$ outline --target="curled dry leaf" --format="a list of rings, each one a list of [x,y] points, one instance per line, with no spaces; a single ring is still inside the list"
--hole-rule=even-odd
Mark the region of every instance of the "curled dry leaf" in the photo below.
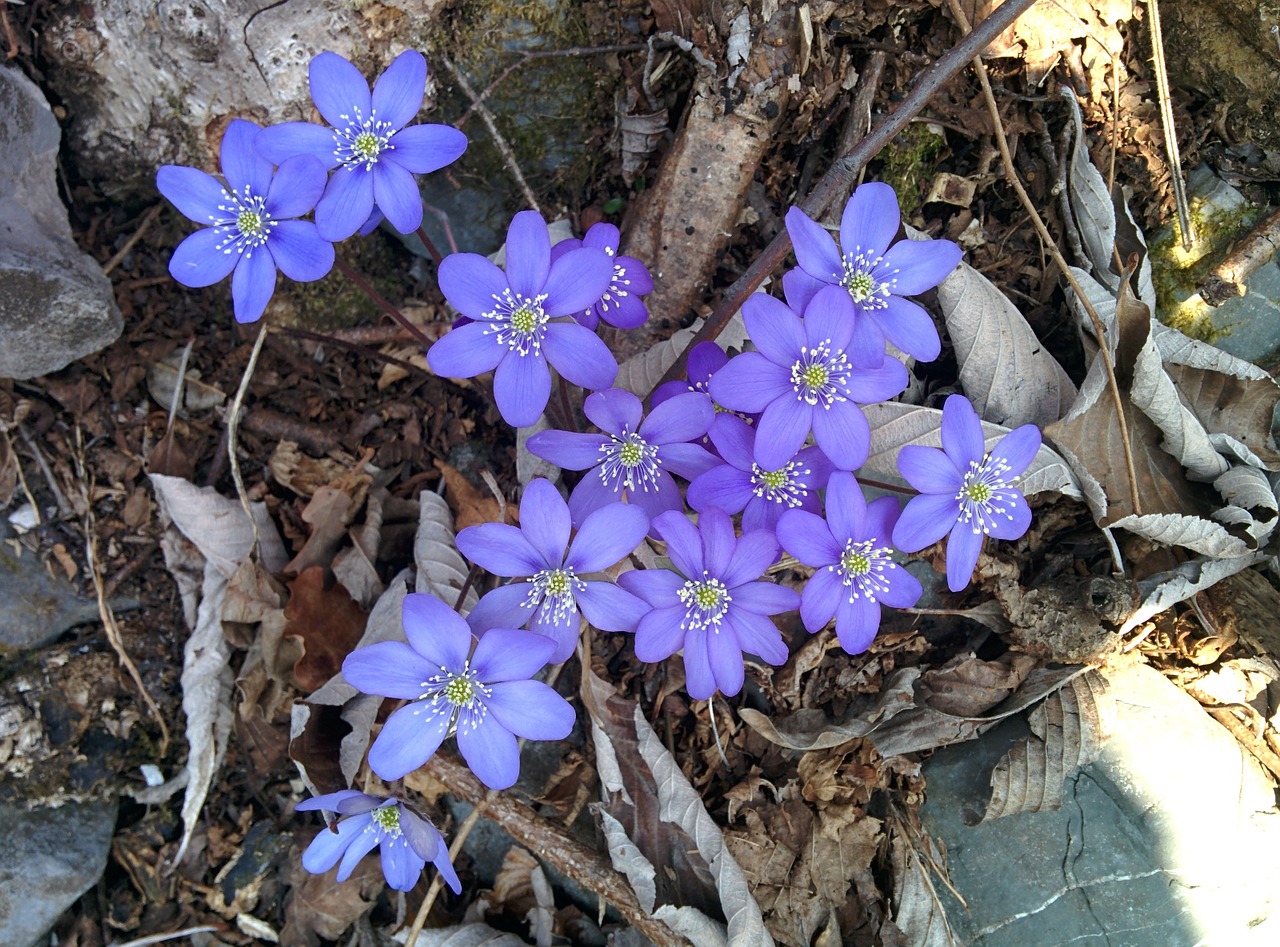
[[[544,413],[534,425],[517,429],[517,451],[516,466],[518,479],[523,488],[532,480],[539,477],[545,478],[554,484],[560,484],[563,473],[561,468],[531,453],[527,446],[529,438],[539,432],[551,429],[551,426]]]
[[[301,690],[308,692],[318,689],[340,671],[343,661],[363,635],[367,616],[342,586],[330,580],[323,567],[314,566],[304,570],[289,586],[290,598],[283,611],[287,622],[282,634],[299,639],[304,652],[294,667],[294,681]]]
[[[955,348],[961,383],[980,417],[1010,428],[1031,422],[1042,427],[1062,417],[1076,397],[1076,388],[1059,363],[1048,353],[1017,308],[987,278],[964,262],[938,286],[938,301]]]
[[[385,884],[379,860],[375,858],[363,858],[355,867],[350,877],[341,884],[335,880],[337,868],[321,874],[313,874],[305,870],[301,863],[302,845],[296,843],[290,854],[290,871],[291,893],[285,908],[285,926],[281,932],[282,943],[299,947],[319,947],[321,939],[332,942],[341,939],[355,921],[362,917],[374,907]],[[322,826],[318,831],[329,831]]]
[[[992,794],[981,820],[985,822],[1010,815],[1058,810],[1063,802],[1063,782],[1079,768],[1096,760],[1103,745],[1111,735],[1116,710],[1106,679],[1096,671],[1089,670],[1069,680],[1033,711],[1029,718],[1032,734],[1014,746],[997,764],[991,778]]]
[[[613,760],[601,765],[601,780],[609,799],[605,806],[624,830],[635,846],[610,853],[616,867],[636,883],[638,897],[651,881],[655,885],[654,900],[644,907],[676,931],[694,940],[696,946],[726,941],[718,923],[708,929],[704,914],[693,905],[714,897],[727,921],[727,943],[749,947],[773,944],[740,866],[726,846],[723,834],[707,812],[699,796],[645,718],[638,704],[618,698],[611,687],[587,669],[584,674],[584,699],[592,712],[592,734],[601,761]],[[666,895],[672,883],[689,896],[674,900]]]
[[[644,399],[661,380],[664,374],[676,361],[688,346],[702,325],[700,318],[688,327],[677,331],[669,338],[654,345],[646,351],[632,357],[620,365],[614,386],[631,392]]]
[[[892,922],[886,922],[882,937],[891,932],[901,938],[900,942],[918,947],[955,947],[959,942],[951,928],[945,909],[931,875],[931,869],[899,824],[890,836],[890,864],[892,869],[895,912]],[[941,864],[941,855],[930,838],[924,836],[922,844],[928,847],[926,853],[932,864]]]
[[[469,569],[461,554],[457,551],[453,519],[445,500],[433,491],[423,491],[420,495],[420,513],[419,526],[414,545],[414,559],[418,571],[415,586],[415,591],[434,595],[452,608],[466,582]],[[474,584],[468,591],[459,612],[465,616],[475,605],[478,597]]]

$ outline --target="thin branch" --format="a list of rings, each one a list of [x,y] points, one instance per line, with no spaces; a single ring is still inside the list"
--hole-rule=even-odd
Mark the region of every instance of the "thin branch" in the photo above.
[[[1105,328],[1101,319],[1061,253],[1017,175],[1009,148],[998,106],[983,62],[980,57],[974,57],[973,65],[979,80],[995,132],[995,139],[1000,152],[1006,179],[1017,195],[1019,200],[1055,263],[1085,309],[1093,325],[1099,346],[1097,357],[1101,359],[1108,381],[1108,387],[1115,404],[1132,496],[1134,515],[1142,515],[1132,448],[1124,406],[1106,338]],[[957,0],[948,0],[949,9],[963,32],[970,29],[967,17]]]
[[[463,92],[472,102],[472,107],[479,113],[495,144],[500,152],[509,171],[519,186],[530,208],[541,212],[540,207],[517,162],[514,153],[498,129],[492,114],[482,103],[468,81],[448,57],[441,54],[437,59],[448,70]]]
[[[833,164],[813,191],[799,207],[811,218],[818,218],[834,200],[847,191],[866,164],[876,155],[923,110],[931,97],[956,75],[1033,4],[1036,0],[1005,0],[990,16],[920,75],[914,87],[886,119]],[[790,237],[784,228],[729,289],[691,342],[657,383],[678,379],[684,372],[686,355],[696,343],[715,340],[745,301],[777,267],[791,249]]]
[[[433,378],[431,372],[409,362],[338,336],[322,334],[292,327],[286,327],[281,331],[290,336],[324,344],[332,344],[372,359],[379,360],[399,367],[411,373]]]
[[[360,288],[373,301],[386,313],[428,349],[432,343],[429,339],[361,276],[341,259],[335,259],[335,267]]]
[[[1171,181],[1174,193],[1182,246],[1186,250],[1190,250],[1194,244],[1195,238],[1186,191],[1170,94],[1170,89],[1163,48],[1163,38],[1158,4],[1158,0],[1149,0],[1147,5],[1151,31],[1153,61],[1162,129],[1171,168]]]
[[[250,522],[253,534],[253,549],[258,549],[260,539],[257,522],[253,514],[241,472],[237,455],[240,414],[250,381],[255,369],[269,330],[268,325],[264,322],[260,328],[239,386],[227,416],[228,448],[228,456],[234,484],[243,509]]]
[[[142,218],[137,228],[117,253],[102,267],[104,275],[109,275],[133,249],[155,220],[164,205],[158,203],[149,208]]]

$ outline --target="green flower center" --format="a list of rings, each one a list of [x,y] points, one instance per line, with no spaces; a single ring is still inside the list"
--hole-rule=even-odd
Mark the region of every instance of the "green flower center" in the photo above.
[[[824,365],[817,364],[813,364],[804,369],[801,375],[801,380],[804,385],[811,390],[815,390],[820,389],[828,383],[830,374]]]
[[[686,629],[700,630],[711,627],[717,630],[732,601],[727,588],[719,579],[710,577],[704,570],[702,581],[688,580],[678,592],[678,597],[686,609],[683,625]]]
[[[466,704],[472,700],[475,694],[475,685],[466,677],[452,677],[444,688],[444,696],[451,704],[460,705]]]
[[[762,472],[759,476],[759,481],[764,488],[771,490],[777,490],[788,484],[790,479],[788,470],[786,468],[778,470]]]
[[[698,606],[704,609],[712,609],[719,605],[722,595],[721,590],[717,588],[709,583],[704,583],[698,585],[694,592],[694,599]]]
[[[639,465],[644,460],[644,450],[642,445],[633,441],[627,441],[622,444],[618,452],[618,460],[624,467],[633,468]]]
[[[263,220],[260,214],[252,210],[242,210],[238,215],[236,221],[237,228],[242,235],[251,237],[260,234],[263,228]]]
[[[871,560],[866,554],[852,550],[847,550],[841,555],[840,565],[845,574],[851,576],[859,576],[867,574],[871,567]]]
[[[356,136],[351,147],[354,154],[363,160],[370,160],[377,157],[381,149],[381,141],[377,135],[369,131],[364,131]]]
[[[527,306],[521,306],[511,313],[510,320],[511,328],[518,333],[528,334],[534,331],[538,324],[538,314],[531,308]]]
[[[986,483],[979,481],[965,486],[963,491],[965,496],[974,503],[985,503],[990,500],[993,494],[992,487]]]
[[[371,814],[373,821],[386,832],[395,835],[400,834],[400,814],[398,805],[388,805],[373,810]]]
[[[557,596],[566,594],[570,589],[570,577],[562,570],[558,569],[553,571],[547,576],[546,583],[546,593],[549,595]]]
[[[846,288],[854,302],[862,302],[868,298],[874,293],[876,286],[875,280],[868,272],[858,272],[851,275],[846,281]]]

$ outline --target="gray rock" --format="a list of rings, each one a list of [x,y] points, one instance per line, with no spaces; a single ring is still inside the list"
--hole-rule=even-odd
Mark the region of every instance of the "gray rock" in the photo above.
[[[0,166],[0,376],[25,379],[52,372],[115,341],[123,327],[110,282],[95,261],[75,246],[67,215],[56,190],[54,171],[61,130],[40,90],[15,68],[0,68],[0,151],[10,159]]]
[[[55,809],[29,810],[0,803],[0,836],[6,840],[6,855],[0,862],[0,944],[23,947],[47,941],[47,933],[60,915],[99,880],[105,866],[116,819],[116,802],[71,803]]]
[[[80,596],[68,580],[50,574],[40,556],[27,549],[18,557],[10,545],[0,542],[0,655],[12,651],[36,648],[50,643],[73,626],[99,620],[98,602]],[[0,540],[10,535],[7,525],[0,525]]]
[[[959,943],[987,947],[1097,943],[1135,947],[1181,947],[1201,943],[1241,945],[1280,943],[1280,871],[1272,855],[1280,838],[1280,822],[1273,785],[1251,757],[1191,698],[1150,667],[1136,665],[1107,675],[1118,704],[1115,732],[1098,761],[1068,779],[1062,811],[1010,817],[975,826],[964,825],[963,810],[983,807],[991,770],[1004,751],[1027,730],[1020,720],[1007,721],[975,742],[944,748],[925,764],[928,799],[921,813],[926,832],[945,843],[951,880],[967,904],[967,910],[938,886]]]

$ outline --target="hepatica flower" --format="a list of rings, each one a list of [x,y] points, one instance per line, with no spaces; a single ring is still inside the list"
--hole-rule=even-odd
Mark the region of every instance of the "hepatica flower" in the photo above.
[[[583,239],[571,238],[559,242],[552,249],[553,262],[566,252],[583,247],[593,247],[604,251],[613,261],[613,274],[609,286],[595,304],[575,315],[576,320],[588,329],[596,329],[601,319],[615,327],[623,329],[637,328],[648,319],[648,311],[640,297],[653,291],[654,285],[648,269],[637,259],[627,256],[618,256],[621,232],[612,224],[601,222],[590,227]]]
[[[553,262],[546,223],[536,211],[524,211],[514,215],[507,234],[505,273],[485,257],[472,253],[453,253],[440,262],[438,283],[447,300],[471,322],[456,326],[427,352],[428,365],[438,375],[463,379],[494,370],[494,394],[500,413],[509,424],[519,427],[535,424],[549,400],[551,384],[548,362],[569,382],[592,391],[610,386],[617,374],[617,363],[607,346],[592,331],[570,319],[551,321],[580,313],[595,304],[608,288],[613,272],[613,260],[601,249],[586,247],[568,251]]]
[[[630,571],[619,576],[619,584],[648,602],[654,608],[637,625],[635,643],[636,658],[648,662],[660,661],[683,649],[687,693],[696,700],[709,699],[718,689],[728,697],[739,693],[744,681],[743,652],[756,654],[773,666],[784,664],[790,655],[786,643],[769,616],[797,608],[801,598],[794,590],[759,579],[778,554],[778,542],[770,530],[749,531],[736,539],[729,515],[718,509],[709,509],[701,514],[697,528],[680,512],[666,512],[653,522],[677,571],[650,569]]]
[[[639,506],[652,518],[665,511],[683,509],[683,501],[671,471],[690,480],[719,462],[703,447],[688,442],[705,435],[715,415],[709,399],[697,393],[681,394],[654,408],[642,421],[642,402],[633,394],[621,389],[610,389],[587,396],[583,412],[603,433],[597,434],[542,430],[527,441],[530,452],[564,469],[587,471],[570,495],[569,506],[574,522],[581,525],[591,513],[620,499]]]
[[[753,450],[757,432],[737,415],[724,413],[717,416],[711,426],[710,437],[719,454],[726,462],[701,474],[691,482],[687,490],[688,505],[699,512],[714,506],[730,514],[742,511],[742,531],[774,528],[783,512],[790,509],[803,509],[815,514],[819,508],[818,490],[825,486],[831,471],[830,463],[818,447],[803,448],[790,461],[775,470],[766,470],[754,462]]]
[[[570,544],[571,525],[569,507],[549,480],[533,479],[526,488],[520,506],[520,528],[494,522],[466,528],[457,533],[457,547],[466,557],[495,575],[528,578],[528,582],[508,584],[488,592],[466,618],[478,636],[495,627],[512,628],[525,626],[554,640],[556,646],[549,660],[554,663],[566,660],[575,650],[582,615],[595,627],[608,631],[632,631],[649,606],[609,581],[582,577],[611,567],[637,547],[649,529],[649,517],[638,507],[613,502],[588,515]]]
[[[460,894],[461,886],[440,833],[431,823],[394,798],[379,798],[352,789],[310,798],[297,805],[297,811],[327,810],[345,817],[318,833],[303,854],[302,865],[311,873],[322,874],[340,863],[336,878],[338,882],[345,882],[361,859],[375,848],[379,848],[383,875],[394,890],[407,891],[413,888],[427,862],[432,862],[453,891]]]
[[[414,175],[432,172],[453,162],[464,152],[468,141],[463,133],[447,125],[425,124],[406,127],[422,107],[427,69],[425,58],[413,49],[401,53],[377,80],[371,93],[366,79],[353,64],[338,54],[323,51],[312,60],[309,70],[310,90],[317,109],[331,128],[303,122],[283,123],[266,129],[257,146],[264,156],[277,164],[297,154],[313,154],[334,172],[316,208],[316,223],[322,236],[338,242],[354,234],[369,218],[376,205],[400,233],[411,233],[420,226],[423,212],[421,198]]]
[[[412,701],[389,716],[368,754],[369,765],[383,780],[397,780],[426,762],[449,734],[456,733],[459,751],[476,776],[493,790],[513,786],[519,774],[519,750],[516,738],[554,741],[568,736],[576,719],[572,707],[546,683],[528,679],[546,664],[555,647],[551,638],[533,632],[499,628],[489,630],[470,653],[474,639],[467,623],[446,605],[430,595],[411,593],[405,597],[402,614],[407,642],[384,641],[352,652],[343,663],[343,675],[348,683],[366,693]]]
[[[883,355],[885,337],[899,349],[925,362],[935,359],[940,351],[940,339],[931,317],[920,306],[902,297],[919,294],[937,285],[959,263],[963,250],[948,240],[902,241],[890,246],[900,226],[900,212],[893,188],[883,183],[871,182],[860,185],[848,201],[842,216],[839,248],[827,231],[794,206],[786,214],[786,224],[800,268],[785,275],[783,282],[788,302],[801,312],[824,285],[837,285],[845,291],[845,309],[855,314],[854,364],[873,367]]]
[[[776,529],[782,548],[801,562],[817,570],[804,587],[800,609],[802,621],[811,634],[821,629],[835,616],[837,639],[848,654],[858,654],[869,648],[881,621],[881,604],[904,608],[914,605],[923,593],[919,581],[890,558],[890,537],[900,512],[897,499],[883,496],[867,504],[853,473],[837,472],[832,475],[826,492],[826,520],[800,509],[783,512]]]
[[[753,294],[743,305],[744,322],[757,351],[737,355],[711,378],[709,386],[712,399],[728,408],[749,413],[762,412],[753,449],[753,461],[766,471],[778,471],[797,454],[811,430],[818,446],[837,469],[854,470],[866,460],[870,441],[869,426],[857,403],[871,403],[891,399],[904,389],[909,379],[905,368],[897,359],[882,358],[875,368],[855,369],[849,349],[854,336],[854,323],[842,307],[843,289],[827,286],[810,301],[803,320],[785,304],[764,294]]]
[[[904,478],[922,495],[910,499],[892,533],[895,546],[909,553],[920,550],[947,536],[946,557],[948,584],[953,593],[962,590],[970,580],[986,535],[1007,541],[1021,537],[1030,526],[1031,512],[1022,493],[1012,487],[1033,459],[1041,444],[1041,433],[1031,423],[1010,431],[986,453],[981,423],[970,402],[961,395],[952,395],[945,401],[941,425],[943,450],[915,445],[904,446],[899,452],[898,467]]]
[[[310,211],[324,189],[325,167],[314,157],[300,156],[284,161],[277,170],[255,150],[255,139],[262,131],[250,121],[234,120],[228,124],[221,143],[221,165],[226,185],[199,169],[165,164],[157,171],[157,189],[188,218],[206,226],[187,237],[176,249],[168,265],[172,277],[184,285],[197,288],[213,285],[234,272],[232,286],[234,314],[238,322],[253,322],[261,317],[274,291],[277,267],[291,279],[302,282],[318,280],[331,270],[334,260],[333,245],[319,236],[315,223],[295,219]]]

